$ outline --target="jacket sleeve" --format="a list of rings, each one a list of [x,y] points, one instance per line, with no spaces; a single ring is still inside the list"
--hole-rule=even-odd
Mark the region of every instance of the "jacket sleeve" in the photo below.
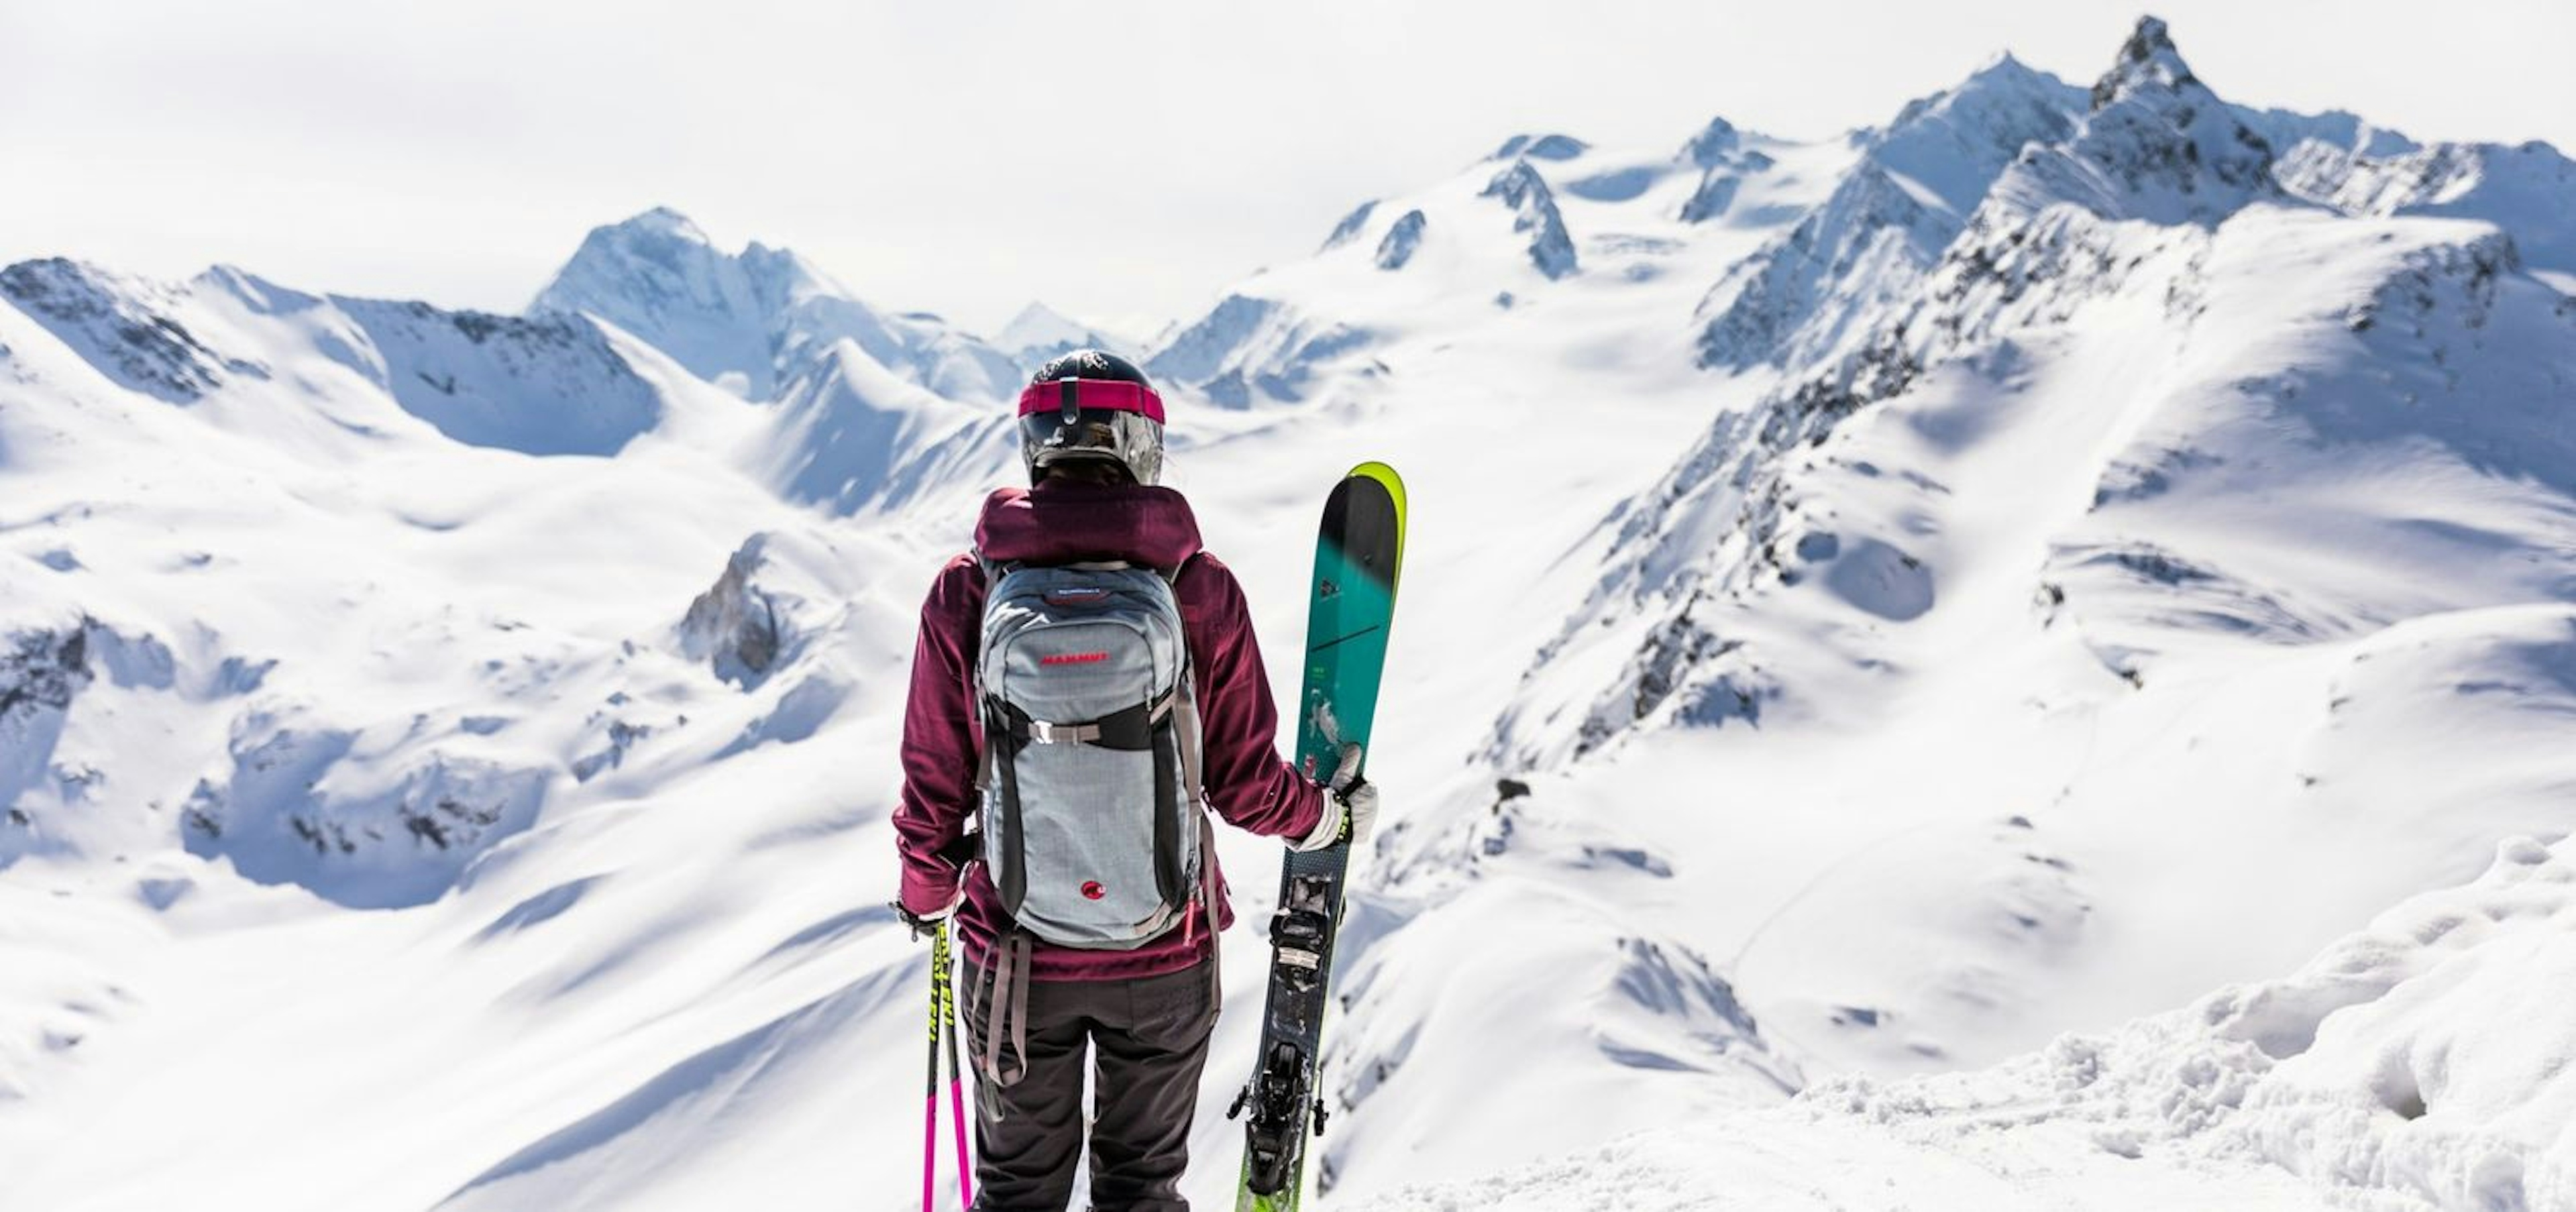
[[[1241,586],[1227,567],[1211,556],[1201,555],[1184,571],[1183,603],[1197,607],[1189,629],[1201,721],[1204,783],[1210,806],[1227,822],[1254,833],[1273,836],[1301,836],[1315,829],[1326,809],[1322,788],[1279,757],[1275,741],[1280,720]]]
[[[948,905],[958,892],[961,870],[939,854],[961,836],[975,804],[976,723],[970,697],[975,625],[981,610],[981,572],[970,556],[960,556],[942,569],[923,605],[901,741],[902,792],[893,816],[901,865],[900,899],[907,910],[928,913]]]

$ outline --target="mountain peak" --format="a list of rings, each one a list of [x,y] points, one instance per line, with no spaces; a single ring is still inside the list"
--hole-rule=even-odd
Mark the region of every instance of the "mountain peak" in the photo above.
[[[2142,16],[2122,48],[2113,68],[2096,82],[2091,93],[2091,107],[2096,111],[2140,89],[2152,89],[2163,93],[2205,88],[2182,59],[2170,35],[2168,24],[2155,16]]]
[[[678,239],[704,246],[712,247],[713,242],[699,226],[685,214],[667,206],[655,206],[619,222],[595,228],[593,234],[658,236]]]
[[[1038,301],[1031,301],[993,338],[996,346],[1032,364],[1074,348],[1103,344],[1102,338],[1094,330]]]
[[[1686,160],[1696,166],[1704,169],[1716,166],[1741,145],[1742,133],[1728,120],[1721,116],[1713,118],[1684,145],[1683,155]]]
[[[2025,217],[2058,202],[2072,202],[2104,218],[2215,225],[2254,200],[2278,195],[2272,144],[2245,120],[2267,121],[2224,103],[2195,76],[2179,54],[2164,21],[2145,16],[2122,45],[2113,67],[2091,88],[2080,132],[2071,142],[2047,145],[2021,157],[1997,187],[1992,199]]]
[[[2006,50],[1989,58],[1953,92],[1964,92],[1980,88],[2007,88],[2056,92],[2066,88],[2066,84],[2053,74],[2026,64]]]

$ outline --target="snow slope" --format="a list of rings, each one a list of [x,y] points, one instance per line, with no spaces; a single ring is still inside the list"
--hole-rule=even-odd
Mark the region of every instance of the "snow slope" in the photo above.
[[[2576,1200],[2565,1145],[2576,1097],[2562,1062],[2576,1042],[2556,1001],[2576,963],[2576,865],[2527,837],[2504,842],[2487,872],[2468,885],[2410,898],[2287,977],[2228,989],[2104,1035],[2065,1035],[2043,1050],[1986,1071],[1890,1081],[1851,1076],[1815,1083],[1787,1105],[1704,1126],[1636,1136],[1593,1152],[1477,1181],[1414,1191],[1373,1205],[1391,1212],[1607,1206],[1644,1209],[1953,1207],[2063,1209],[2423,1207],[2561,1208]]]
[[[1319,1179],[1323,1207],[2576,1207],[2567,1083],[2568,835],[2576,806],[2576,339],[2566,161],[2544,146],[2422,145],[2352,117],[2247,109],[2219,98],[2150,20],[2089,91],[2007,58],[1850,136],[1802,144],[1707,121],[1654,148],[1525,133],[1457,172],[1358,208],[1314,251],[1212,292],[1209,310],[1139,350],[1172,396],[1171,474],[1246,587],[1282,678],[1321,488],[1364,457],[1401,467],[1418,512],[1373,775],[1388,811],[1344,932]],[[61,260],[0,269],[0,1204],[0,1208],[490,1209],[912,1206],[922,957],[889,915],[894,744],[919,592],[1017,462],[1005,407],[1029,361],[1084,327],[1034,310],[992,341],[866,304],[787,251],[720,252],[684,217],[658,210],[592,233],[525,318],[303,294],[232,268],[165,284]],[[1240,1138],[1217,1114],[1250,1068],[1251,1013],[1219,1023],[1189,1194],[1222,1207]],[[1222,839],[1245,922],[1228,940],[1228,1002],[1257,1005],[1275,842]]]

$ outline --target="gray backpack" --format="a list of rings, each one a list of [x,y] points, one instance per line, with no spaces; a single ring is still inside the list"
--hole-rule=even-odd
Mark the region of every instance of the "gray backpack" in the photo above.
[[[986,562],[988,589],[976,678],[984,741],[981,770],[982,858],[1005,909],[1020,928],[1051,945],[1128,951],[1180,924],[1201,878],[1204,821],[1200,806],[1198,732],[1182,618],[1167,574],[1116,562],[1034,567]]]

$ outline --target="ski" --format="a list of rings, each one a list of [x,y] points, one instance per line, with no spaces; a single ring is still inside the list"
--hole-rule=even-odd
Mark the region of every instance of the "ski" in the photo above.
[[[1307,1142],[1323,1131],[1328,1111],[1318,1088],[1317,1065],[1350,848],[1348,838],[1323,850],[1286,855],[1279,904],[1269,929],[1273,950],[1255,1073],[1228,1114],[1246,1116],[1246,1151],[1236,1212],[1293,1212],[1301,1206]],[[1372,461],[1352,470],[1331,492],[1323,514],[1312,583],[1296,751],[1301,769],[1312,779],[1331,776],[1343,741],[1369,745],[1401,560],[1406,512],[1406,491],[1392,468]]]

